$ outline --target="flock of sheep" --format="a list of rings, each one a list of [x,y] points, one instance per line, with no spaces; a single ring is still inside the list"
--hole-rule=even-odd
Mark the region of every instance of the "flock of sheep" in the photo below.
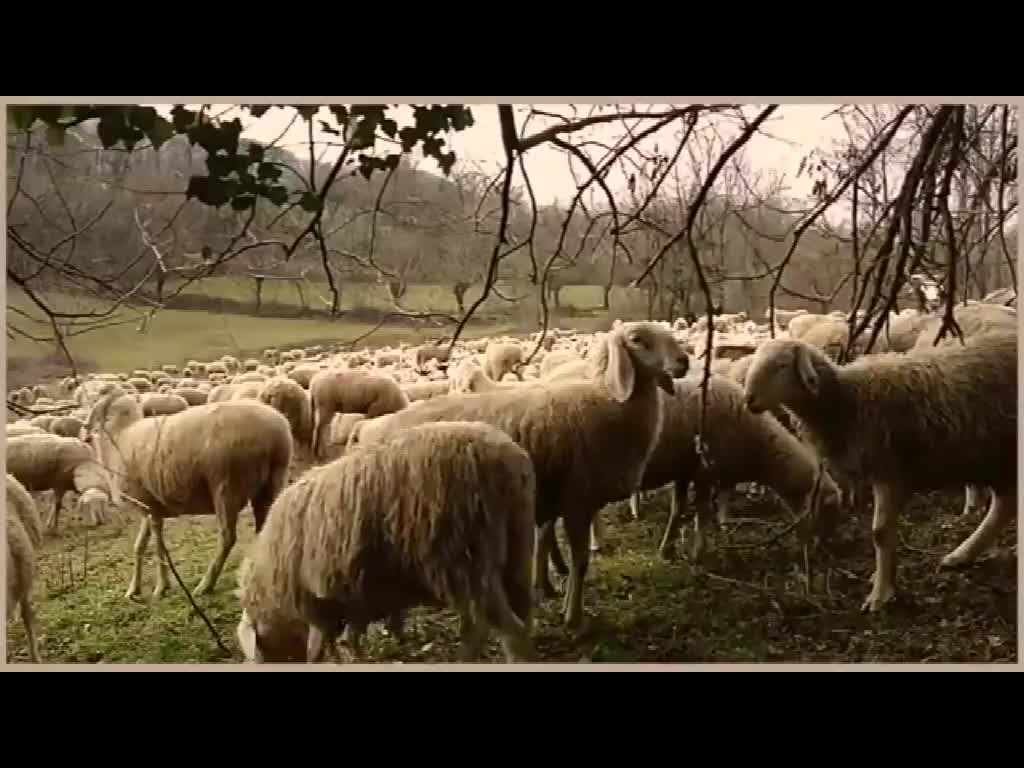
[[[461,619],[460,660],[478,659],[490,632],[497,634],[507,661],[533,660],[533,611],[536,601],[555,596],[549,566],[567,576],[562,616],[568,629],[580,627],[590,554],[603,544],[602,507],[628,499],[636,517],[642,492],[673,486],[672,511],[658,550],[665,559],[676,556],[691,484],[696,498],[690,557],[701,558],[716,489],[747,483],[773,489],[795,516],[806,515],[814,536],[827,540],[841,512],[873,493],[875,572],[863,609],[876,611],[895,595],[896,518],[912,493],[963,486],[966,514],[974,514],[987,490],[993,499],[975,532],[941,560],[948,567],[969,563],[989,547],[1015,511],[1017,424],[1017,310],[990,301],[959,304],[954,314],[964,338],[934,343],[943,311],[925,308],[892,313],[873,350],[839,366],[834,359],[847,340],[847,316],[776,311],[774,329],[736,314],[715,316],[705,402],[707,318],[690,323],[616,322],[606,334],[553,330],[540,337],[459,342],[449,357],[446,345],[331,353],[324,349],[264,350],[263,360],[222,359],[117,375],[96,375],[18,390],[8,400],[23,419],[7,424],[7,605],[20,607],[32,661],[39,661],[32,602],[35,559],[45,531],[32,495],[51,490],[56,498],[45,529],[55,533],[64,496],[74,491],[82,520],[100,525],[112,506],[136,508],[141,516],[127,597],[141,594],[142,562],[152,535],[159,565],[154,596],[168,585],[162,522],[183,515],[216,515],[220,544],[195,593],[212,591],[235,544],[238,515],[251,506],[257,536],[238,569],[238,644],[248,661],[322,661],[343,635],[351,656],[361,659],[360,640],[371,623],[383,622],[400,637],[406,612],[418,605],[454,609]],[[567,565],[554,537],[560,519],[570,551]]]

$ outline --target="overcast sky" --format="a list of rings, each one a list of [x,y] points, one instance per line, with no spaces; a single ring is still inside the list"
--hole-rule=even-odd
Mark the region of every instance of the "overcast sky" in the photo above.
[[[802,156],[815,147],[827,148],[845,132],[839,117],[825,118],[837,105],[787,105],[783,104],[763,127],[770,136],[757,135],[747,144],[746,155],[754,171],[774,171],[779,174],[785,174],[789,196],[802,198],[809,193],[811,181],[806,175],[794,178]],[[496,106],[492,104],[470,104],[476,124],[463,132],[451,134],[449,141],[459,158],[479,165],[487,172],[497,171],[503,155]],[[526,153],[527,168],[538,202],[542,204],[558,200],[567,203],[575,193],[576,187],[564,152],[549,145],[541,145]],[[244,137],[267,143],[284,133],[278,144],[305,158],[307,151],[307,129],[300,117],[286,132],[293,111],[273,108],[256,120],[246,112],[230,110],[230,105],[215,105],[210,109],[214,115],[228,109],[222,117],[229,119],[236,114],[243,120]],[[587,129],[585,137],[610,144],[624,132],[620,120],[610,124]],[[674,150],[673,135],[679,126],[673,125],[661,132],[661,152]],[[537,109],[569,115],[568,105],[538,104]],[[527,133],[532,133],[552,123],[541,118],[533,118]],[[401,126],[411,119],[410,111],[403,107],[394,116]],[[729,123],[722,130],[725,140],[738,133],[739,127]],[[517,125],[521,125],[528,111],[527,106],[516,106]],[[328,163],[337,156],[338,150],[327,148],[322,159]],[[614,189],[623,187],[624,179],[611,177],[608,184]],[[330,140],[335,138],[316,129],[314,141]],[[431,160],[420,165],[424,170],[437,171],[436,164]],[[580,116],[587,115],[590,105],[576,104]],[[752,118],[760,109],[751,106],[747,112]],[[646,146],[658,140],[659,134],[654,134]],[[584,134],[575,134],[572,141],[578,142]],[[648,109],[648,105],[637,105],[637,109]],[[599,157],[600,151],[596,150],[592,157]]]

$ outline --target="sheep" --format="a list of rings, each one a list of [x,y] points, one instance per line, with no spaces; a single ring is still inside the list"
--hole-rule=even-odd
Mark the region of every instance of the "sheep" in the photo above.
[[[776,339],[765,343],[756,353],[745,383],[746,406],[755,413],[783,404],[799,421],[806,440],[838,471],[870,481],[874,497],[873,533],[876,563],[872,589],[861,609],[876,612],[895,595],[895,554],[897,517],[911,493],[967,484],[990,487],[994,493],[989,512],[971,536],[941,560],[942,567],[956,567],[972,561],[989,546],[1014,509],[1016,481],[1017,413],[1017,340],[1015,331],[989,333],[967,339],[967,344],[867,356],[839,368],[821,353],[800,341]]]
[[[416,350],[415,357],[415,364],[417,368],[422,370],[428,361],[433,360],[443,363],[447,362],[449,358],[449,348],[436,345],[423,345]]]
[[[236,384],[243,383],[251,383],[264,382],[268,378],[267,375],[255,370],[249,370],[247,371],[236,375],[232,377],[231,382]]]
[[[322,369],[317,365],[302,365],[294,368],[287,372],[287,376],[297,382],[305,389],[309,389],[313,377],[319,373]]]
[[[170,376],[179,376],[179,369],[177,365],[171,364],[166,364],[161,366],[161,371],[166,374]]]
[[[260,361],[254,358],[249,358],[244,361],[243,366],[243,370],[247,372],[256,372],[261,365]]]
[[[319,458],[319,445],[326,437],[332,416],[336,413],[364,413],[369,419],[407,408],[409,401],[395,381],[390,378],[342,369],[330,369],[318,373],[311,381],[309,388],[313,418],[313,430],[311,450],[314,459]]]
[[[1018,324],[1018,317],[1015,309],[997,304],[978,303],[980,304],[959,305],[954,308],[953,317],[965,337],[972,337],[994,330],[1005,330],[1017,334]],[[933,347],[943,322],[943,313],[928,316],[927,320],[921,326],[913,349],[925,349]],[[954,330],[950,327],[941,343],[959,343]]]
[[[258,399],[265,386],[264,382],[244,382],[233,384],[230,396],[230,400],[253,399]]]
[[[450,383],[448,379],[435,381],[423,381],[415,383],[403,385],[401,389],[410,403],[428,399],[449,393]]]
[[[251,503],[256,530],[261,530],[269,507],[285,485],[294,447],[289,425],[284,416],[270,406],[255,400],[230,401],[196,406],[172,415],[142,418],[138,409],[123,408],[115,399],[103,399],[90,413],[90,423],[104,426],[95,437],[104,447],[101,453],[110,468],[112,496],[118,505],[123,496],[144,509],[134,548],[134,572],[125,597],[132,599],[140,594],[142,560],[151,532],[155,535],[159,568],[153,597],[161,597],[167,585],[167,566],[162,534],[163,520],[187,514],[215,514],[219,524],[219,549],[195,591],[198,595],[211,592],[236,540],[237,516],[247,502]]]
[[[36,552],[42,543],[41,524],[35,503],[28,491],[12,474],[8,473],[6,485],[6,536],[7,550],[6,573],[6,595],[7,617],[13,616],[14,606],[19,605],[27,641],[30,660],[35,664],[41,661],[35,632],[36,624],[32,601],[32,594],[35,578]]]
[[[152,391],[152,383],[148,378],[140,377],[131,377],[126,380],[126,384],[138,392],[145,393]]]
[[[164,394],[156,393],[143,395],[141,401],[142,408],[144,417],[149,417],[161,415],[168,415],[186,410],[190,404],[182,397],[172,394]]]
[[[322,448],[322,458],[326,461],[334,460],[344,454],[353,433],[366,418],[364,414],[344,413],[335,414],[331,421],[329,435]]]
[[[106,516],[109,499],[109,486],[103,470],[89,445],[76,437],[64,437],[47,433],[9,438],[7,442],[7,471],[12,474],[31,492],[54,491],[54,510],[45,523],[50,533],[57,531],[60,511],[65,494],[73,489],[80,494],[78,507],[82,516],[90,518],[95,526],[101,524]],[[85,492],[94,488],[98,493],[84,497]]]
[[[57,417],[53,415],[41,415],[34,417],[28,421],[28,424],[34,427],[37,427],[41,430],[46,431],[50,431],[50,427]]]
[[[304,452],[308,450],[311,443],[312,423],[311,405],[308,393],[297,383],[286,377],[277,377],[265,382],[258,394],[258,399],[276,409],[288,420],[295,446]]]
[[[523,360],[523,350],[519,344],[504,344],[490,343],[486,349],[483,370],[491,380],[499,383],[508,372],[520,377],[519,369]]]
[[[310,471],[280,494],[238,574],[242,612],[235,636],[249,661],[319,661],[347,624],[352,655],[361,656],[360,640],[370,622],[401,615],[417,605],[455,608],[462,618],[460,661],[477,660],[491,628],[497,630],[508,663],[533,658],[531,572],[534,553],[535,475],[529,455],[502,431],[483,423],[439,423],[421,425]]]
[[[233,394],[239,385],[225,383],[214,386],[208,393],[207,403],[223,402],[232,399]]]
[[[666,560],[672,557],[680,528],[681,518],[687,504],[687,488],[692,480],[698,488],[692,555],[695,561],[700,557],[704,544],[702,525],[706,520],[706,492],[709,482],[724,488],[743,482],[754,482],[772,487],[794,514],[799,514],[806,508],[816,484],[817,458],[810,449],[788,431],[769,413],[755,415],[745,408],[743,388],[727,377],[716,375],[709,376],[704,438],[707,449],[707,466],[703,466],[694,442],[700,427],[702,407],[701,379],[692,375],[674,382],[675,395],[664,397],[664,421],[657,445],[646,466],[640,490],[651,490],[674,483],[671,512],[659,550],[660,556]],[[818,490],[821,530],[829,533],[839,510],[839,492],[834,482],[826,473],[821,479]]]
[[[180,386],[172,391],[172,393],[184,399],[190,407],[204,404],[208,401],[209,393],[193,386],[178,385]]]
[[[46,434],[48,431],[40,427],[26,422],[20,421],[6,425],[6,437],[9,439],[25,435],[39,435]]]
[[[569,541],[572,556],[563,619],[569,628],[579,627],[583,619],[582,588],[589,562],[589,533],[594,516],[607,504],[627,498],[640,482],[643,469],[661,428],[662,406],[656,387],[672,392],[672,375],[684,375],[690,363],[668,330],[655,323],[641,322],[620,325],[604,336],[593,352],[591,378],[489,392],[438,397],[380,419],[363,421],[350,440],[350,445],[370,444],[404,428],[435,421],[483,421],[504,430],[532,456],[537,476],[537,525],[541,530],[535,557],[535,586],[545,595],[554,594],[547,568],[554,537],[553,523],[561,516]]]
[[[72,416],[61,416],[53,419],[48,427],[48,431],[54,434],[65,437],[72,437],[81,439],[84,426],[84,422],[77,418]]]

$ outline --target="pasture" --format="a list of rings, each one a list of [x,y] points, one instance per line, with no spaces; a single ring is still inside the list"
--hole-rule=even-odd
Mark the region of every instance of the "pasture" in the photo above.
[[[1003,533],[994,554],[963,572],[937,572],[937,561],[978,523],[960,515],[961,494],[919,496],[909,507],[902,526],[899,559],[900,595],[884,613],[873,616],[859,612],[873,567],[870,518],[845,520],[834,552],[812,555],[810,591],[804,586],[802,551],[791,532],[761,546],[787,527],[788,520],[770,500],[749,501],[738,493],[730,498],[736,521],[712,533],[712,546],[699,568],[683,558],[667,563],[655,554],[667,514],[667,495],[647,497],[640,521],[631,520],[626,503],[606,508],[606,550],[592,558],[586,592],[586,626],[578,639],[566,633],[559,618],[560,598],[542,602],[535,631],[538,654],[543,662],[811,662],[1017,662],[1015,526]],[[241,660],[234,634],[239,612],[234,591],[237,565],[253,535],[251,515],[246,511],[240,521],[238,542],[213,594],[196,599],[235,658],[227,660],[173,578],[163,598],[154,601],[155,563],[151,555],[144,566],[143,595],[137,602],[123,597],[130,576],[137,517],[123,517],[91,530],[73,513],[64,513],[60,535],[47,541],[40,561],[35,595],[41,652],[46,663],[218,663]],[[365,646],[371,661],[437,663],[455,661],[459,624],[453,612],[421,609],[411,613],[403,643],[372,627]],[[166,522],[165,533],[173,564],[190,590],[196,586],[216,547],[216,527],[210,518],[185,518]],[[23,628],[18,619],[8,622],[8,662],[28,661]],[[486,659],[500,662],[500,648],[492,641]]]
[[[607,531],[604,550],[592,558],[585,589],[586,626],[577,638],[566,633],[560,621],[561,599],[542,601],[534,637],[541,662],[1017,662],[1016,525],[1003,532],[993,554],[961,572],[939,572],[938,560],[974,529],[979,520],[961,515],[962,492],[914,497],[901,523],[897,600],[878,616],[860,613],[874,565],[870,516],[844,520],[834,549],[811,555],[809,580],[804,578],[804,554],[772,494],[754,502],[735,492],[729,498],[734,521],[713,532],[705,561],[698,566],[682,558],[666,563],[655,554],[667,515],[667,494],[648,494],[640,522],[631,519],[625,502],[604,509]],[[216,663],[241,659],[234,633],[238,615],[234,573],[253,535],[251,514],[242,514],[237,542],[213,595],[196,598],[234,658],[225,658],[173,578],[161,601],[150,596],[156,573],[152,541],[144,570],[142,599],[125,599],[139,518],[123,512],[96,529],[66,510],[59,535],[47,538],[40,555],[34,595],[41,655],[50,663]],[[194,289],[224,305],[220,311],[165,309],[141,330],[137,320],[70,338],[69,348],[86,370],[125,371],[224,355],[256,356],[263,348],[345,343],[375,329],[380,321],[360,319],[356,310],[334,321],[322,315],[298,315],[303,305],[282,286],[266,289],[263,306],[278,307],[294,301],[295,317],[252,316],[241,306],[253,299],[242,281],[215,278]],[[453,612],[421,609],[411,613],[402,643],[373,627],[365,645],[369,659],[383,662],[453,662],[458,644],[458,622]],[[210,517],[168,520],[165,531],[172,562],[189,588],[194,588],[216,549],[216,525]],[[551,323],[584,330],[605,329],[614,317],[639,317],[634,297],[616,293],[609,313],[598,312],[600,287],[575,285],[562,292],[566,316]],[[8,340],[8,386],[33,383],[60,370],[52,347],[19,338]],[[480,309],[483,320],[466,328],[465,338],[534,331],[533,320],[502,313],[492,299]],[[356,347],[421,342],[447,333],[445,326],[391,325],[381,327]],[[454,298],[440,286],[414,286],[404,302],[410,310],[454,311]],[[390,309],[382,286],[346,290],[345,309]],[[7,661],[28,661],[23,626],[18,617],[7,622]],[[46,297],[65,312],[90,306],[68,295],[52,294]],[[8,305],[30,312],[27,298],[8,287]],[[500,661],[498,645],[492,641],[486,658]],[[44,515],[52,502],[46,494],[39,505]]]

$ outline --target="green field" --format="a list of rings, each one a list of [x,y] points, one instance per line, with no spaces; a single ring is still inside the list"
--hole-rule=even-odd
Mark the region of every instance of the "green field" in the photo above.
[[[341,344],[370,334],[359,346],[377,347],[404,342],[415,345],[451,333],[454,326],[387,322],[382,325],[377,317],[355,319],[344,315],[333,320],[324,313],[291,317],[249,315],[251,307],[236,304],[253,301],[250,280],[212,277],[184,291],[182,295],[223,301],[224,306],[214,311],[163,309],[144,324],[145,310],[128,307],[102,322],[118,324],[85,332],[73,331],[66,341],[77,367],[85,371],[119,372],[140,368],[152,369],[164,364],[184,364],[188,359],[212,360],[228,353],[237,357],[258,356],[265,347],[287,348],[315,344]],[[29,385],[50,377],[67,375],[67,361],[53,342],[41,343],[16,335],[7,339],[7,387]],[[463,333],[465,339],[495,334],[532,332],[537,329],[534,313],[490,297]],[[601,289],[597,286],[568,286],[563,292],[563,304],[587,312],[564,319],[564,325],[590,330],[608,326],[614,314],[592,311],[600,305]],[[52,331],[35,305],[15,286],[7,285],[8,322],[35,337],[52,338]],[[454,298],[443,286],[411,286],[403,302],[408,310],[456,313]],[[366,308],[379,313],[393,309],[382,286],[353,285],[344,292],[343,309]],[[92,298],[78,299],[66,293],[43,293],[44,300],[56,311],[71,313],[105,311],[109,305]],[[292,287],[269,283],[264,295],[264,304],[292,304],[297,311],[302,307]],[[613,293],[612,311],[635,311],[628,291]],[[467,306],[480,293],[477,287],[467,292]],[[17,311],[28,313],[33,319],[27,319]],[[315,286],[326,294],[326,286]]]
[[[959,515],[962,494],[917,499],[904,519],[899,557],[899,597],[884,614],[860,614],[873,564],[869,518],[846,521],[835,553],[813,556],[810,593],[805,591],[800,571],[802,556],[792,532],[760,547],[786,525],[769,504],[734,497],[733,513],[747,520],[713,532],[713,547],[699,569],[684,559],[666,563],[654,555],[666,515],[665,505],[655,496],[644,505],[644,520],[631,521],[625,504],[606,509],[607,550],[593,559],[585,591],[586,630],[577,638],[565,633],[558,614],[561,599],[543,602],[534,634],[539,656],[545,662],[1016,662],[1016,555],[1010,552],[1016,531],[1003,533],[997,555],[961,572],[937,572],[937,561],[978,523]],[[147,557],[140,601],[126,599],[137,519],[125,518],[89,531],[74,513],[62,516],[62,532],[46,542],[39,566],[35,594],[42,655],[48,662],[220,662],[241,660],[234,634],[239,611],[234,593],[237,564],[253,535],[251,514],[245,512],[239,524],[239,540],[214,593],[197,600],[234,657],[224,659],[209,632],[173,579],[163,598],[154,602],[155,561]],[[453,612],[418,609],[411,615],[401,644],[372,627],[366,647],[370,660],[439,663],[456,659],[458,622]],[[210,517],[168,521],[165,530],[172,560],[188,587],[194,589],[216,548],[216,528]],[[27,662],[25,637],[19,617],[8,622],[8,661]],[[497,642],[491,642],[487,659],[501,661]]]

